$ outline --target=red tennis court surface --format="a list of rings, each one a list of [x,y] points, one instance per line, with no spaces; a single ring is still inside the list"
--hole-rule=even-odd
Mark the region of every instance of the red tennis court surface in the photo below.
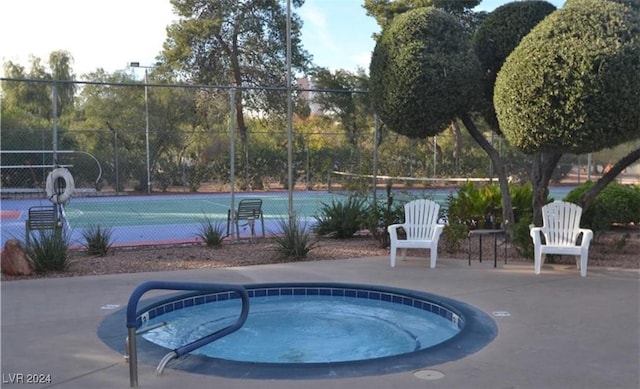
[[[0,210],[0,220],[7,220],[18,219],[23,211],[17,210]]]

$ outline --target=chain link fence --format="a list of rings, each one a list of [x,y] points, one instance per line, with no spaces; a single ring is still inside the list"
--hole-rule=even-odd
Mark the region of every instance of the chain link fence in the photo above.
[[[435,138],[412,140],[391,132],[383,126],[376,130],[371,108],[358,98],[362,91],[297,91],[294,98],[294,117],[289,135],[286,108],[286,91],[275,89],[231,90],[226,87],[131,83],[126,84],[93,82],[73,84],[76,95],[74,103],[48,107],[52,99],[43,99],[40,105],[19,110],[9,98],[3,100],[0,141],[2,208],[8,207],[11,199],[44,199],[47,176],[57,166],[67,167],[75,179],[75,197],[204,193],[227,193],[233,191],[256,194],[289,190],[289,170],[296,193],[303,191],[329,192],[330,188],[346,188],[350,191],[370,191],[374,181],[381,187],[388,185],[388,179],[375,181],[371,176],[380,175],[398,177],[392,180],[395,188],[418,190],[451,183],[446,178],[482,177],[494,179],[490,159],[465,132],[457,137],[451,128]],[[566,155],[561,161],[554,177],[555,182],[566,182],[569,177],[576,183],[596,178],[617,155],[618,151],[606,151],[590,157]],[[504,158],[508,174],[526,182],[532,160],[497,138],[494,144]],[[3,80],[4,96],[12,89],[32,89],[47,96],[56,95],[53,81]],[[426,177],[439,180],[412,181],[401,177]],[[629,168],[628,177],[637,177],[637,168]],[[323,105],[317,104],[313,98],[323,93]],[[292,156],[289,167],[289,138],[291,134]],[[353,174],[368,178],[354,181]],[[621,147],[637,147],[638,141]],[[58,115],[55,121],[50,119],[55,111]],[[171,224],[171,215],[167,215],[167,223]],[[350,174],[332,174],[336,171]]]

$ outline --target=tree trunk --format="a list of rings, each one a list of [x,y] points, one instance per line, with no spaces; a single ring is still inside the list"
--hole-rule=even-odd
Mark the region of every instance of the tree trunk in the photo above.
[[[548,186],[551,176],[563,154],[556,152],[549,152],[547,153],[538,153],[535,155],[534,162],[531,173],[531,180],[533,192],[532,206],[533,212],[533,223],[537,226],[542,226],[542,207],[546,204],[549,192]]]
[[[242,93],[236,93],[236,99],[235,103],[236,107],[235,111],[236,113],[236,120],[238,131],[240,137],[242,149],[242,154],[244,169],[244,185],[249,185],[249,161],[248,138],[248,132],[244,118],[243,110],[242,97]]]
[[[244,171],[245,185],[249,186],[249,161],[248,138],[248,130],[244,119],[243,100],[243,93],[242,89],[237,89],[235,96],[235,102],[236,122],[241,141],[244,164]],[[222,38],[218,34],[218,40],[226,51],[230,58],[232,74],[232,81],[235,86],[242,86],[243,82],[241,68],[239,60],[240,52],[238,45],[238,32],[236,31],[233,36],[232,42],[230,48]]]
[[[615,179],[624,169],[640,159],[640,148],[630,152],[630,153],[621,159],[607,172],[588,190],[583,194],[579,201],[584,211],[590,206],[597,195],[601,192],[604,187]]]
[[[514,220],[514,216],[511,198],[509,190],[509,184],[503,163],[496,149],[491,145],[477,128],[471,118],[467,113],[460,116],[460,117],[467,130],[472,137],[490,157],[494,165],[495,172],[499,182],[502,199],[502,211],[504,223],[504,227],[508,234],[512,236]]]
[[[463,148],[461,131],[458,123],[456,120],[452,120],[450,126],[451,132],[453,136],[454,142],[454,152],[453,156],[455,163],[455,171],[459,173],[459,158],[462,153],[462,146]]]

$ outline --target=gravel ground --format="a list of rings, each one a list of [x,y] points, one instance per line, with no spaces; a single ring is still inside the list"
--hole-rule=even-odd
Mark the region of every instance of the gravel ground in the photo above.
[[[218,248],[212,248],[202,245],[156,246],[120,248],[112,248],[105,257],[89,256],[82,250],[71,251],[69,268],[64,272],[40,274],[29,277],[13,277],[2,274],[2,281],[33,278],[78,276],[191,269],[202,269],[300,261],[328,260],[382,256],[389,256],[389,250],[378,247],[377,242],[369,236],[357,236],[350,239],[339,240],[333,239],[319,239],[315,247],[302,259],[284,258],[277,253],[275,243],[270,239],[256,239],[253,243],[246,240],[237,241],[227,240]],[[640,227],[633,228],[609,233],[590,245],[589,266],[599,266],[640,269]],[[460,251],[453,253],[444,252],[445,245],[440,245],[439,259],[467,260],[466,241]],[[516,251],[510,247],[508,253],[508,262],[532,262],[532,260],[520,257]],[[492,257],[492,245],[486,244],[483,247],[483,258]],[[409,250],[408,255],[427,256],[427,250]],[[558,263],[575,263],[574,257],[560,257]],[[477,257],[477,242],[472,242],[471,252]],[[502,259],[502,251],[498,255]]]

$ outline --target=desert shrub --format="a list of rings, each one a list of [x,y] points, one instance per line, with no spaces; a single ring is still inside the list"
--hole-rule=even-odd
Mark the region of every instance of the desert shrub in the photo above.
[[[611,182],[597,195],[590,206],[582,211],[581,226],[594,230],[595,235],[611,230],[612,224],[623,224],[636,223],[640,222],[640,186],[635,186],[625,185],[615,182]],[[593,186],[593,182],[587,182],[573,190],[566,196],[565,200],[570,202],[577,203],[583,193]]]
[[[333,199],[331,204],[322,204],[319,216],[315,216],[316,222],[314,230],[317,234],[342,239],[352,237],[356,232],[360,230],[365,226],[367,209],[366,200],[355,196],[350,196],[347,200],[343,202]]]
[[[220,223],[216,223],[212,222],[209,218],[205,217],[204,221],[201,222],[200,228],[199,232],[197,236],[202,239],[206,246],[211,247],[220,247],[225,237],[225,230],[224,226]]]
[[[312,250],[316,243],[316,241],[305,224],[301,223],[295,219],[289,220],[283,220],[279,222],[280,234],[276,234],[273,239],[276,244],[276,252],[285,257],[290,258],[304,258]]]
[[[84,245],[89,255],[95,255],[102,256],[106,255],[112,244],[111,240],[113,231],[111,228],[106,227],[102,227],[98,225],[91,225],[86,229],[84,230],[82,234],[85,241]]]
[[[30,237],[29,243],[26,247],[26,251],[32,260],[37,272],[59,271],[63,271],[67,269],[69,263],[68,256],[69,236],[65,229],[57,228],[52,230],[38,230],[37,233],[32,233]]]

